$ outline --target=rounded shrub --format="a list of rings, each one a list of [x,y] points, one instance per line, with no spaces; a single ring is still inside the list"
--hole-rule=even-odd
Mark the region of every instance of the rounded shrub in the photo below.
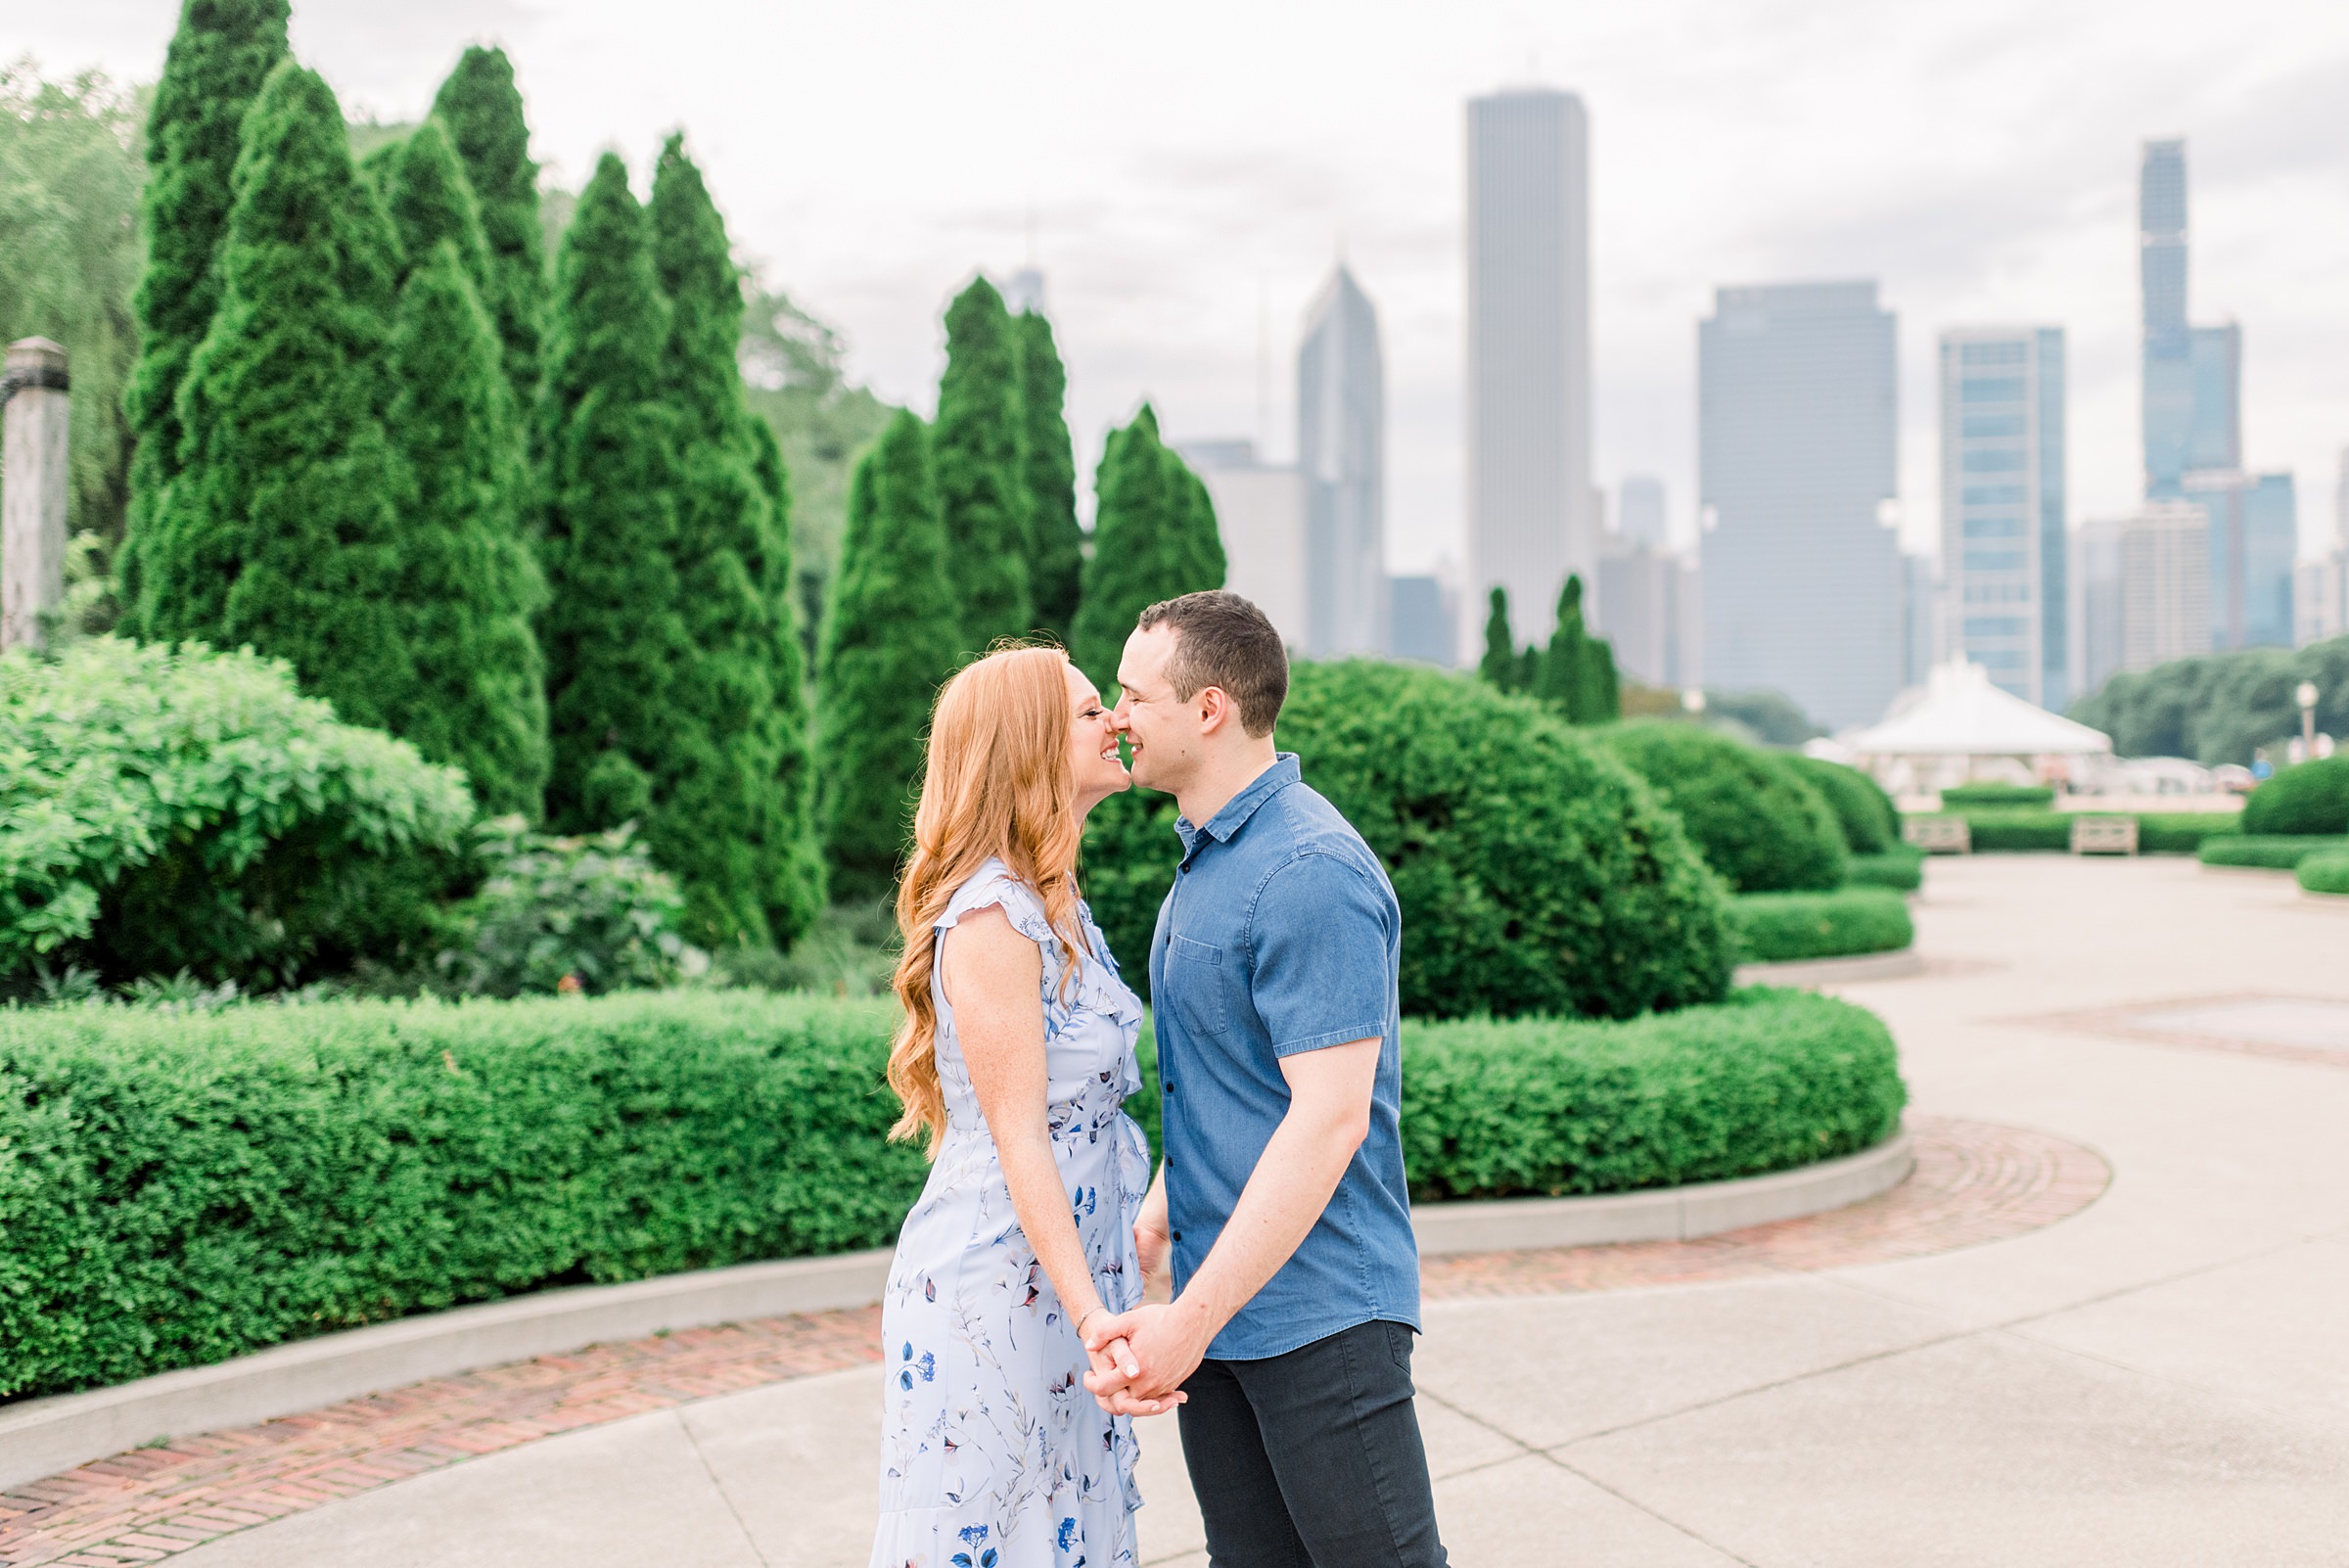
[[[1925,853],[1904,844],[1880,854],[1851,856],[1847,880],[1849,886],[1886,888],[1905,893],[1921,889]]]
[[[2349,848],[2349,840],[2331,841],[2323,836],[2228,834],[2212,836],[2201,844],[2197,856],[2204,865],[2291,871],[2310,856]]]
[[[2349,895],[2349,850],[2324,852],[2304,857],[2297,865],[2296,878],[2299,886],[2308,892],[2330,895]]]
[[[1901,892],[1881,887],[1850,886],[1828,892],[1765,893],[1739,896],[1730,901],[1731,916],[1739,932],[1742,958],[1752,962],[1780,962],[1865,954],[1908,948],[1915,936],[1907,901]]]
[[[1385,864],[1401,904],[1404,926],[1401,989],[1405,1015],[1566,1013],[1621,1017],[1720,999],[1734,962],[1719,886],[1669,810],[1607,753],[1526,698],[1507,697],[1466,677],[1398,665],[1359,661],[1297,666],[1276,736],[1301,758],[1304,779],[1347,816]],[[1155,920],[1177,856],[1172,801],[1137,790],[1096,808],[1083,854],[1084,890],[1129,980],[1140,986]]]
[[[2245,799],[2240,829],[2245,835],[2349,835],[2349,753],[2287,766],[2257,786]]]
[[[1899,809],[1887,793],[1866,773],[1850,765],[1798,754],[1784,754],[1783,760],[1819,793],[1834,814],[1849,852],[1855,856],[1881,854],[1901,845]]]
[[[1832,889],[1845,881],[1848,858],[1842,832],[1829,806],[1783,755],[1767,752],[1714,731],[1678,721],[1631,723],[1603,732],[1604,743],[1647,782],[1679,815],[1706,861],[1739,893]]]

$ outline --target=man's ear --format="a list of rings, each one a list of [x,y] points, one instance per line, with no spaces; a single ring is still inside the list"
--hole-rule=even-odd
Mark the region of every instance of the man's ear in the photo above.
[[[1199,705],[1202,735],[1218,734],[1228,723],[1238,722],[1236,708],[1222,688],[1208,686],[1199,691],[1196,699]]]

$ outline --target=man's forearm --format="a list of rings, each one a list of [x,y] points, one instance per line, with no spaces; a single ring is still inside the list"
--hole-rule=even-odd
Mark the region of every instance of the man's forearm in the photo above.
[[[1293,1102],[1260,1157],[1231,1215],[1209,1255],[1174,1305],[1205,1314],[1211,1335],[1227,1323],[1289,1260],[1320,1218],[1361,1140],[1360,1118],[1350,1108],[1313,1109]]]

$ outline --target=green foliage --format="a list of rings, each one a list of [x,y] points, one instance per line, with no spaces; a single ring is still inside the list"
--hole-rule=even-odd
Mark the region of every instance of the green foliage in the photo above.
[[[1784,761],[1819,794],[1834,814],[1846,844],[1854,855],[1881,855],[1901,845],[1899,812],[1894,802],[1872,778],[1859,768],[1795,753],[1786,755]]]
[[[133,442],[122,405],[138,352],[138,329],[132,301],[144,258],[138,216],[143,165],[136,150],[143,105],[93,70],[63,81],[42,80],[27,64],[0,69],[0,343],[43,335],[64,345],[71,375],[69,528],[113,544],[121,537]]]
[[[1483,651],[1478,671],[1480,678],[1497,689],[1505,692],[1518,689],[1518,666],[1505,587],[1496,585],[1491,589]]]
[[[1904,844],[1879,853],[1852,855],[1848,861],[1847,886],[1858,887],[1886,888],[1905,893],[1921,889],[1925,856],[1922,852]]]
[[[325,704],[299,696],[285,667],[256,658],[91,638],[74,641],[52,662],[18,654],[0,660],[0,976],[22,976],[38,955],[83,964],[111,981],[188,968],[208,982],[231,978],[254,985],[287,985],[419,942],[472,809],[461,777],[425,763],[405,742],[337,721]]]
[[[2026,853],[2068,852],[2072,815],[2064,812],[2028,808],[1969,810],[1960,814],[1968,824],[1972,850],[1976,853]]]
[[[484,300],[497,326],[502,362],[518,407],[528,408],[537,393],[546,302],[546,273],[535,166],[529,155],[529,131],[509,60],[499,48],[469,47],[438,93],[432,114],[447,126],[478,203],[488,263]]]
[[[951,671],[959,644],[956,604],[946,576],[946,548],[925,429],[918,417],[901,409],[855,472],[839,572],[834,580],[818,673],[819,833],[838,898],[876,900],[893,885],[923,760],[923,739],[937,686]]]
[[[1083,590],[1070,644],[1072,659],[1106,694],[1112,692],[1124,646],[1143,609],[1164,599],[1223,586],[1226,564],[1211,502],[1201,482],[1160,438],[1155,415],[1146,403],[1130,424],[1110,434],[1095,483],[1097,502],[1093,552],[1083,568]]]
[[[2290,871],[2312,855],[2336,853],[2349,849],[2349,840],[2337,835],[2264,835],[2231,834],[2210,837],[2199,847],[2198,859],[2205,865],[2256,868]]]
[[[401,551],[413,496],[408,474],[383,424],[391,388],[386,352],[393,328],[396,239],[374,189],[354,174],[340,110],[321,77],[289,62],[274,72],[247,120],[227,236],[220,251],[221,305],[180,390],[183,465],[141,546],[136,627],[154,640],[198,639],[287,659],[309,691],[329,699],[346,720],[388,728],[421,701]]]
[[[1505,697],[1463,677],[1412,667],[1359,661],[1293,666],[1291,693],[1277,731],[1281,746],[1300,754],[1304,778],[1348,817],[1387,866],[1403,911],[1402,1001],[1407,1015],[1571,1013],[1621,1016],[1719,999],[1732,960],[1718,885],[1656,798],[1603,752],[1526,699]],[[1082,863],[1086,896],[1129,977],[1137,982],[1176,854],[1171,799],[1133,791],[1097,807],[1088,827]]]
[[[2204,843],[2241,831],[2238,819],[2234,814],[2206,812],[2137,812],[2140,853],[2195,853]]]
[[[1941,808],[1945,811],[1964,812],[1976,809],[2015,809],[2051,807],[2054,797],[2053,788],[2047,786],[2025,786],[1993,781],[1982,781],[1949,788],[1940,792]]]
[[[823,901],[821,870],[811,835],[811,776],[801,651],[792,619],[788,528],[777,515],[783,484],[770,445],[761,443],[744,398],[738,358],[744,299],[722,220],[679,136],[671,136],[659,159],[649,212],[655,267],[670,305],[667,370],[679,438],[675,559],[687,656],[670,673],[668,757],[673,827],[661,857],[683,880],[690,911],[688,929],[703,942],[789,943],[811,924]]]
[[[488,871],[478,891],[447,917],[454,944],[437,959],[441,982],[460,994],[500,996],[664,988],[706,971],[709,957],[679,935],[686,907],[673,880],[647,859],[628,826],[589,836],[560,837],[531,833],[523,817],[515,815],[488,820],[477,828],[478,853]]]
[[[400,140],[384,144],[381,168],[370,172],[399,238],[402,282],[443,243],[451,246],[476,296],[484,297],[490,278],[488,255],[478,206],[444,126],[431,119]],[[492,349],[499,350],[492,326]]]
[[[1023,311],[1014,323],[1019,348],[1025,489],[1029,508],[1029,574],[1036,624],[1066,645],[1072,633],[1081,599],[1083,536],[1077,518],[1073,444],[1064,417],[1066,377],[1048,319],[1035,311]]]
[[[167,486],[182,469],[186,442],[178,400],[181,385],[220,304],[223,281],[220,252],[228,230],[244,119],[271,72],[287,55],[288,0],[186,0],[148,112],[143,216],[148,254],[134,300],[139,331],[138,360],[123,406],[134,447],[122,569],[126,609],[143,593],[141,555]]]
[[[1607,730],[1604,742],[1677,812],[1707,862],[1738,893],[1829,890],[1844,882],[1847,856],[1842,833],[1827,804],[1783,756],[1754,748],[1717,732],[1671,721],[1639,721]]]
[[[1903,894],[1885,887],[1847,887],[1828,892],[1744,894],[1729,901],[1732,924],[1738,935],[1742,959],[1751,962],[1792,961],[1897,950],[1911,945],[1915,934]]]
[[[945,314],[946,365],[940,387],[933,449],[937,483],[949,550],[949,579],[959,599],[962,645],[966,650],[983,650],[1000,638],[1025,636],[1037,624],[1029,564],[1035,555],[1026,487],[1025,414],[1022,405],[1022,340],[993,286],[979,276],[951,302]]]
[[[2349,852],[2335,851],[2311,855],[2301,860],[2296,868],[2296,881],[2302,889],[2311,893],[2332,895],[2349,895]]]
[[[880,1246],[894,1236],[927,1173],[919,1150],[884,1137],[897,1107],[878,1084],[892,1021],[887,1006],[742,993],[693,992],[455,1004],[348,1002],[169,1014],[108,1005],[0,1014],[0,1394],[58,1393],[212,1361],[308,1335],[561,1284],[619,1281],[757,1260]]]
[[[1825,733],[1791,699],[1773,690],[1725,691],[1707,689],[1704,722],[1710,726],[1727,729],[1734,736],[1764,746],[1782,749],[1796,748]]]
[[[2177,756],[2193,759],[2206,765],[2252,762],[2259,748],[2277,746],[2302,730],[2295,693],[2302,679],[2318,687],[2317,728],[2326,734],[2349,734],[2349,635],[2293,649],[2261,648],[2197,656],[2159,666],[2148,671],[2115,674],[2103,687],[2072,705],[2069,716],[2111,734],[2117,754],[2124,757]]]
[[[2340,835],[2349,832],[2349,752],[2285,767],[2256,786],[2245,799],[2240,827],[2246,835],[2304,834]]]
[[[1584,590],[1580,575],[1570,574],[1561,590],[1551,640],[1535,662],[1530,692],[1559,711],[1571,724],[1591,724],[1612,721],[1620,716],[1620,694],[1610,647],[1588,632],[1582,602]],[[1505,632],[1505,598],[1497,606]]]

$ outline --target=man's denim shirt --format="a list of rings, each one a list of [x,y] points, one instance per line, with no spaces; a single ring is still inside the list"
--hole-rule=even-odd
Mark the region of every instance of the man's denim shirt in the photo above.
[[[1277,1356],[1361,1323],[1380,1319],[1419,1327],[1418,1268],[1400,1137],[1399,969],[1401,913],[1377,855],[1327,801],[1301,781],[1297,757],[1286,753],[1201,828],[1177,818],[1184,857],[1159,917],[1149,959],[1176,1289],[1204,1263],[1290,1101],[1280,1058],[1375,1037],[1381,1043],[1368,1131],[1317,1223],[1285,1266],[1214,1340],[1207,1354],[1221,1360]]]

